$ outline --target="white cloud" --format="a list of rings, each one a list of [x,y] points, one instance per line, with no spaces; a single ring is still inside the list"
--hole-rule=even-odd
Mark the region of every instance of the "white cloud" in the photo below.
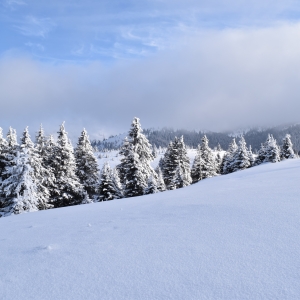
[[[29,125],[31,129],[37,129],[41,121],[49,131],[55,132],[61,121],[66,120],[67,129],[76,136],[85,125],[92,136],[105,132],[106,134],[126,131],[133,117],[140,116],[143,127],[170,126],[200,129],[223,130],[239,127],[274,124],[299,121],[300,103],[299,99],[300,91],[300,24],[282,24],[275,27],[262,29],[216,30],[201,31],[190,36],[180,36],[172,42],[173,50],[168,49],[146,59],[121,61],[113,65],[105,66],[98,62],[79,65],[50,65],[35,62],[26,58],[2,57],[0,64],[0,92],[1,106],[0,115],[1,125],[6,128],[11,125],[19,129]]]
[[[32,16],[27,16],[22,20],[24,21],[20,21],[19,20],[18,25],[13,26],[23,35],[28,36],[33,36],[45,38],[48,33],[55,27],[55,23],[49,18],[39,18]]]

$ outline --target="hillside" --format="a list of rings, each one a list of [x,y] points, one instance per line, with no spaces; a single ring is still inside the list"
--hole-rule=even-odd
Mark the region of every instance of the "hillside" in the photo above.
[[[0,299],[141,299],[300,299],[300,204],[299,200],[300,160],[290,160],[275,164],[264,164],[247,170],[205,180],[183,189],[145,196],[30,213],[0,219]]]
[[[201,143],[201,139],[204,134],[208,137],[211,148],[217,147],[218,143],[226,151],[233,137],[238,138],[243,135],[248,145],[251,145],[253,150],[255,151],[259,149],[262,143],[266,141],[268,134],[272,134],[280,146],[286,134],[290,134],[291,136],[295,151],[300,152],[300,124],[293,124],[295,125],[280,126],[265,128],[243,130],[236,132],[209,132],[182,130],[175,130],[166,128],[160,129],[145,129],[144,133],[147,137],[150,143],[159,147],[167,147],[170,141],[174,140],[175,136],[179,137],[184,136],[185,143],[188,147],[195,148]],[[127,134],[120,134],[101,141],[93,140],[92,144],[100,150],[106,149],[113,150],[119,149],[126,135]]]

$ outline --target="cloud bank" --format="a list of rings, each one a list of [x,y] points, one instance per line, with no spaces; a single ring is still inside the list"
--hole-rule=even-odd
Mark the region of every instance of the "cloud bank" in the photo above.
[[[171,126],[178,128],[200,129],[221,131],[250,126],[261,126],[300,121],[300,71],[300,23],[295,24],[279,24],[271,28],[209,30],[199,31],[189,35],[181,36],[172,41],[173,48],[158,53],[142,60],[117,62],[109,66],[96,62],[81,64],[68,64],[52,65],[34,61],[30,58],[9,54],[2,56],[0,60],[0,124],[6,131],[10,125],[20,130],[29,124],[32,135],[42,122],[48,133],[56,132],[60,123],[65,120],[68,131],[74,136],[78,136],[82,128],[86,127],[93,138],[107,136],[111,134],[127,131],[134,116],[140,117],[143,127]]]

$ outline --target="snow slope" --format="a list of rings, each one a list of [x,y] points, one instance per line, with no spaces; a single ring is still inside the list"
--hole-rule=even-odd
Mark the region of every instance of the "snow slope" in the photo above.
[[[275,164],[266,164],[228,175],[212,178],[183,189],[140,197],[25,214],[0,219],[0,299],[144,299],[273,299],[300,299],[300,160],[291,160]]]

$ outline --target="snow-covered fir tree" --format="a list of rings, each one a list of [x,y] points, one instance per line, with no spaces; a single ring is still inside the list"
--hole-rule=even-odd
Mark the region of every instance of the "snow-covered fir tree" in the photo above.
[[[269,134],[265,143],[261,145],[261,147],[258,153],[258,156],[255,163],[257,165],[264,162],[274,162],[272,163],[279,162],[280,160],[280,149],[276,141],[273,136]]]
[[[245,140],[243,136],[242,136],[238,144],[238,148],[237,149],[233,155],[233,158],[231,166],[232,172],[238,171],[239,170],[243,170],[250,167],[251,165],[249,154],[249,150],[247,149]]]
[[[276,141],[272,135],[269,135],[265,144],[265,162],[274,162],[272,163],[279,162],[280,160],[280,149]]]
[[[44,130],[42,126],[41,124],[38,132],[37,133],[35,142],[35,146],[37,150],[41,157],[44,157],[45,155],[46,141],[47,143],[46,138],[44,134]]]
[[[73,148],[68,139],[66,130],[65,132],[64,122],[60,127],[58,134],[57,142],[54,149],[54,153],[53,160],[51,166],[53,170],[55,178],[55,189],[51,193],[51,200],[55,207],[61,207],[81,204],[85,198],[85,191],[76,174],[76,164],[74,155]]]
[[[153,158],[156,158],[158,154],[158,150],[155,144],[153,146],[153,151],[152,152]]]
[[[1,127],[0,128],[0,184],[3,176],[3,171],[4,173],[6,163],[5,162],[5,155],[8,146],[6,141],[3,137],[3,131]]]
[[[248,153],[250,163],[250,167],[254,166],[255,162],[255,158],[253,153],[252,150],[252,146],[250,145],[249,144]]]
[[[119,171],[117,168],[113,168],[115,169],[112,169],[111,174],[113,183],[118,193],[119,198],[123,198],[124,196],[123,191],[123,187],[120,180]]]
[[[156,168],[157,176],[157,187],[160,192],[162,192],[166,190],[166,186],[163,178],[163,174],[161,169],[159,166]]]
[[[81,183],[91,199],[93,199],[96,194],[96,191],[99,179],[98,172],[99,172],[98,167],[97,160],[95,156],[86,130],[84,128],[78,141],[77,146],[75,150],[75,155],[77,168],[76,173]]]
[[[10,165],[6,167],[5,174],[6,178],[1,185],[1,194],[5,196],[4,204],[1,205],[1,215],[17,214],[29,211],[33,211],[51,208],[49,201],[49,192],[43,183],[45,179],[49,176],[48,171],[42,166],[42,159],[39,154],[30,138],[28,128],[26,128],[21,139],[21,145],[12,152],[13,158]]]
[[[224,154],[223,163],[222,174],[227,174],[233,172],[233,168],[232,165],[234,161],[234,157],[236,150],[237,152],[238,147],[236,143],[235,139],[233,139],[229,146],[229,147],[225,155]]]
[[[292,159],[296,157],[296,156],[293,149],[293,145],[291,141],[291,137],[288,133],[283,140],[283,143],[281,151],[281,159]]]
[[[1,180],[7,179],[7,175],[4,174],[4,171],[9,167],[14,165],[15,163],[14,159],[16,155],[16,151],[19,150],[19,144],[18,146],[17,139],[16,130],[10,127],[8,132],[7,134],[6,143],[4,140],[3,142],[1,158],[1,163],[2,169]]]
[[[221,170],[223,165],[223,156],[219,150],[216,155],[216,172],[217,174],[221,174]]]
[[[212,150],[209,146],[209,142],[208,138],[204,134],[200,147],[198,147],[196,156],[195,157],[191,173],[193,180],[193,182],[196,182],[202,179],[212,177],[217,175],[217,165],[216,160],[214,154]]]
[[[145,175],[142,164],[141,163],[138,155],[134,150],[134,149],[133,145],[130,145],[128,155],[125,159],[126,159],[126,167],[125,171],[124,194],[125,197],[133,197],[143,195],[144,193],[145,188],[147,187],[148,179]]]
[[[113,173],[108,163],[109,162],[106,162],[101,169],[100,182],[98,189],[99,202],[100,201],[107,201],[115,199],[119,199],[123,197],[123,196],[120,190],[120,187],[116,185],[116,174],[113,175]]]
[[[192,182],[195,183],[203,179],[202,169],[203,163],[201,155],[201,147],[202,146],[198,145],[197,152],[193,162],[193,167],[192,165],[191,172]]]
[[[192,181],[190,174],[190,166],[189,159],[187,155],[187,151],[182,136],[179,140],[176,136],[174,141],[170,143],[164,156],[163,163],[163,167],[162,171],[165,184],[167,189],[170,190],[190,185]],[[179,177],[181,178],[179,181]]]
[[[145,195],[157,193],[159,192],[158,187],[158,185],[156,179],[151,175],[148,179],[148,184],[144,191],[144,193]]]
[[[124,144],[119,153],[124,157],[122,157],[120,165],[117,167],[120,173],[121,181],[124,186],[124,193],[125,197],[130,197],[142,195],[144,193],[144,189],[147,187],[147,183],[150,176],[152,176],[156,179],[157,175],[153,168],[151,167],[150,162],[154,159],[152,153],[152,148],[146,137],[142,132],[142,129],[138,118],[134,118],[129,131],[128,138],[124,140]]]

